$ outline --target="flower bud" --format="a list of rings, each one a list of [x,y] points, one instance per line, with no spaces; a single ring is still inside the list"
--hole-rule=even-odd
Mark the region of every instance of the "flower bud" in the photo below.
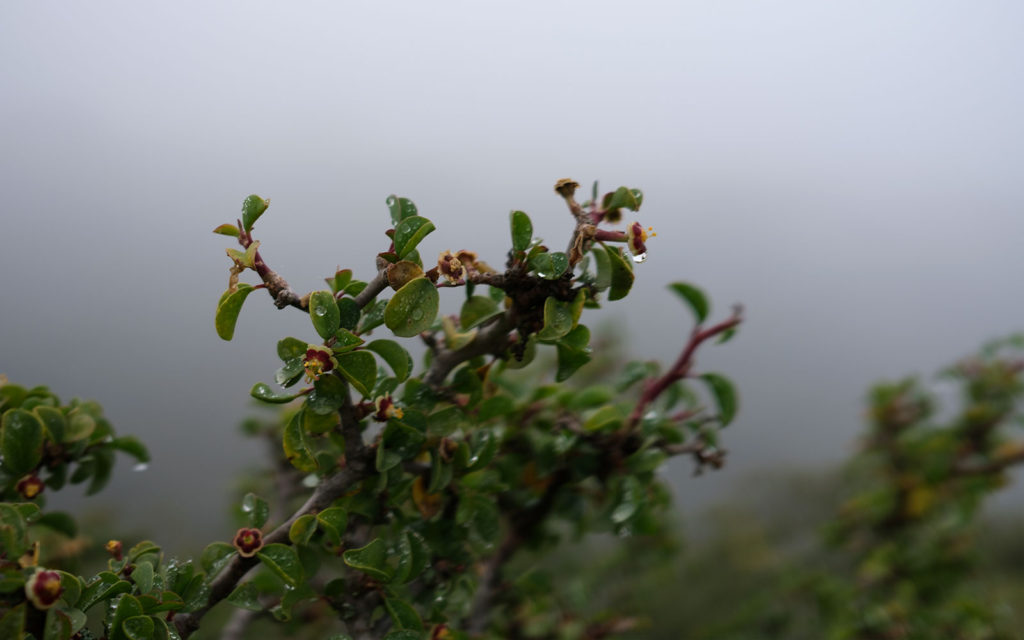
[[[16,489],[21,496],[27,500],[32,500],[44,491],[45,485],[34,472],[21,478],[16,485]]]
[[[121,561],[123,557],[122,551],[123,547],[122,542],[111,538],[104,546],[105,550],[112,556],[115,561]]]
[[[378,398],[375,403],[376,411],[373,415],[373,419],[380,422],[385,422],[392,417],[400,419],[404,416],[403,411],[399,407],[395,406],[394,402],[390,395],[385,395]]]
[[[37,609],[42,610],[52,607],[58,600],[63,590],[60,574],[56,571],[39,568],[28,580],[25,585],[25,592],[27,597]]]
[[[240,528],[234,537],[233,544],[241,557],[248,558],[253,556],[263,548],[263,540],[261,530],[254,528]]]

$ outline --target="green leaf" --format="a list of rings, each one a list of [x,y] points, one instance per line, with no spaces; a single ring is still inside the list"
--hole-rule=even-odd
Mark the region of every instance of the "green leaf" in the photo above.
[[[343,536],[347,528],[347,519],[348,515],[346,509],[339,507],[330,507],[319,512],[316,516],[316,521],[329,541],[336,545],[341,545]]]
[[[315,516],[311,514],[304,514],[295,520],[292,524],[289,530],[289,539],[293,545],[305,545],[309,543],[317,529]]]
[[[246,518],[248,523],[248,527],[258,529],[263,527],[269,517],[270,509],[268,504],[265,500],[250,491],[243,498],[241,509]]]
[[[300,340],[297,338],[282,338],[278,343],[278,355],[284,363],[299,357],[305,357],[306,351],[309,347],[305,340]]]
[[[200,564],[207,576],[211,579],[217,575],[223,567],[233,556],[235,549],[231,544],[223,542],[215,542],[208,545],[203,551],[200,558]]]
[[[256,586],[251,582],[247,582],[237,586],[225,600],[234,606],[251,611],[262,611],[265,607],[258,601],[259,592]]]
[[[359,323],[356,330],[357,333],[364,334],[370,331],[374,328],[384,323],[386,310],[389,300],[378,298],[368,305],[363,312]]]
[[[591,253],[594,258],[595,266],[595,273],[594,286],[599,291],[603,291],[611,286],[612,278],[611,263],[607,252],[596,245],[592,250]]]
[[[135,458],[137,462],[146,463],[150,461],[150,457],[147,448],[143,445],[139,439],[134,436],[122,436],[112,439],[109,445],[114,449],[126,453]]]
[[[82,587],[81,580],[76,576],[64,571],[58,571],[61,577],[61,585],[63,589],[61,596],[66,603],[71,606],[75,606],[80,598],[82,591]]]
[[[250,231],[257,220],[267,209],[269,205],[269,201],[264,199],[257,195],[253,194],[248,196],[243,202],[242,209],[242,220],[243,226],[246,231]]]
[[[703,381],[707,384],[717,404],[722,425],[725,426],[732,422],[737,412],[738,400],[736,391],[734,386],[729,379],[719,374],[713,373],[707,373],[700,376]]]
[[[385,471],[397,465],[402,461],[416,456],[422,447],[425,440],[424,436],[420,431],[397,420],[393,419],[388,421],[382,434],[380,443],[377,450],[376,467],[378,471]]]
[[[435,229],[434,224],[429,220],[425,218],[417,216],[411,216],[403,219],[396,225],[395,230],[394,239],[395,251],[401,259],[405,257],[414,250],[420,241]]]
[[[12,608],[5,613],[0,618],[0,637],[5,638],[19,639],[23,637],[26,620],[26,604],[23,603]]]
[[[589,329],[583,325],[578,325],[556,344],[557,356],[557,364],[556,381],[561,382],[569,378],[581,367],[590,361],[591,357],[588,345],[590,337]]]
[[[392,370],[399,382],[404,382],[408,377],[413,365],[411,355],[394,340],[380,339],[368,343],[365,348],[377,354],[382,357]]]
[[[227,236],[236,237],[240,235],[238,229],[236,225],[230,224],[225,223],[220,225],[213,230],[213,233]]]
[[[430,559],[431,551],[423,537],[414,531],[406,529],[403,534],[399,544],[399,562],[394,577],[397,582],[406,583],[418,577],[426,568]]]
[[[45,436],[43,424],[36,415],[22,409],[14,409],[4,413],[0,422],[0,453],[3,457],[2,467],[4,471],[13,476],[21,476],[34,469],[41,461]]]
[[[304,573],[296,550],[290,546],[278,543],[273,543],[264,546],[257,554],[261,562],[270,569],[289,585],[293,587],[298,586],[304,578]]]
[[[610,288],[608,298],[611,302],[625,297],[631,288],[635,277],[631,264],[623,256],[620,249],[613,247],[606,247],[611,271],[611,277]]]
[[[58,409],[54,407],[44,406],[37,406],[33,410],[43,424],[51,440],[57,443],[64,442],[66,436],[67,426],[67,420],[62,412]]]
[[[559,252],[545,252],[535,255],[530,261],[531,269],[536,272],[538,276],[551,280],[558,279],[564,273],[568,266],[568,257],[565,253]]]
[[[351,351],[365,342],[362,338],[356,335],[347,329],[343,328],[339,328],[335,334],[335,341],[331,349],[336,354]]]
[[[623,417],[619,408],[613,405],[608,405],[598,410],[585,420],[583,427],[585,431],[593,431],[610,430],[617,427],[622,423]]]
[[[300,380],[305,370],[304,365],[304,356],[293,358],[289,360],[281,367],[275,371],[274,378],[274,382],[286,388],[292,386]]]
[[[386,582],[390,580],[392,575],[392,570],[387,563],[388,554],[386,545],[381,539],[376,538],[364,547],[345,551],[342,557],[345,564],[366,574],[379,581]]]
[[[498,507],[492,499],[479,494],[469,494],[461,497],[456,512],[456,524],[469,525],[473,532],[486,544],[493,544],[497,539],[500,533],[500,521]]]
[[[411,630],[396,630],[388,633],[383,640],[423,640],[423,636],[422,632]]]
[[[95,430],[96,426],[96,420],[80,408],[76,408],[69,413],[67,417],[68,423],[64,438],[64,443],[70,443],[85,439],[91,436]]]
[[[695,314],[698,324],[701,324],[706,318],[709,312],[709,303],[703,291],[696,287],[687,283],[681,282],[677,282],[669,285],[672,290],[684,300]]]
[[[216,309],[215,326],[218,336],[227,341],[232,340],[238,316],[245,300],[254,289],[252,285],[241,283],[234,292],[228,292]]]
[[[325,415],[337,411],[343,404],[347,388],[343,381],[334,375],[322,375],[314,383],[314,390],[307,395],[306,405],[308,409],[318,414]]]
[[[419,632],[423,632],[423,624],[421,618],[412,606],[405,601],[397,598],[389,598],[385,597],[385,606],[397,629],[411,630]]]
[[[638,189],[631,189],[623,186],[618,188],[608,199],[607,195],[603,204],[604,209],[626,208],[632,211],[637,211],[641,206],[643,199],[642,191]]]
[[[311,294],[309,301],[309,315],[315,329],[322,338],[326,339],[334,335],[340,327],[340,313],[333,294],[328,291],[316,291]]]
[[[525,212],[519,211],[513,211],[510,215],[510,220],[512,240],[512,246],[515,251],[524,251],[531,244],[533,233],[533,228],[532,223],[529,217]]]
[[[274,404],[284,404],[290,402],[299,396],[299,394],[289,394],[275,391],[265,383],[260,382],[255,384],[250,391],[251,397],[264,402]]]
[[[487,296],[474,295],[467,299],[460,309],[460,325],[463,330],[468,330],[476,326],[500,312],[497,302]]]
[[[333,293],[343,292],[352,280],[352,271],[349,269],[342,269],[337,271],[333,277],[324,279],[330,287]]]
[[[355,330],[358,324],[361,312],[359,305],[354,299],[345,297],[337,300],[337,304],[339,311],[340,327],[350,330]]]
[[[384,313],[384,321],[388,328],[392,330],[397,337],[412,337],[429,328],[436,317],[439,305],[439,295],[435,286],[429,279],[423,277],[412,280],[399,289],[387,304]]]
[[[309,434],[324,434],[334,429],[339,424],[340,418],[337,412],[332,411],[326,414],[319,414],[311,410],[307,407],[302,410],[302,429]]]
[[[70,617],[58,607],[53,607],[46,612],[43,634],[43,640],[68,640],[71,636],[72,631]]]
[[[417,215],[417,209],[415,204],[407,198],[392,195],[387,198],[386,203],[389,209],[393,225],[397,225],[404,219]]]
[[[46,513],[34,520],[32,524],[45,526],[70,538],[74,538],[77,534],[77,526],[75,521],[68,513],[54,511]]]
[[[153,588],[154,574],[153,564],[147,562],[137,563],[131,575],[132,581],[135,582],[138,593],[142,594],[146,594]]]
[[[128,619],[143,615],[144,611],[138,599],[129,594],[125,594],[120,599],[110,621],[110,626],[111,632],[109,638],[111,640],[135,640],[124,630],[124,624]]]
[[[571,304],[560,301],[551,296],[545,300],[544,309],[544,326],[537,334],[537,338],[541,340],[556,340],[569,333],[573,326],[573,309]]]
[[[296,413],[288,423],[284,430],[282,444],[286,459],[297,469],[301,471],[311,472],[318,468],[318,464],[309,448],[305,434],[302,429],[301,413]]]
[[[377,366],[374,356],[368,351],[356,351],[338,355],[336,358],[339,370],[354,388],[365,397],[370,397],[377,374]]]

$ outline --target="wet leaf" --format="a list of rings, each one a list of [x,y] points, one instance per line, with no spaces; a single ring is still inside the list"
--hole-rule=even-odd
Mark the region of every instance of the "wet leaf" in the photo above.
[[[34,469],[42,459],[43,445],[45,437],[43,424],[36,415],[22,409],[14,409],[4,413],[0,422],[0,453],[3,457],[3,469],[12,476],[20,476]]]
[[[468,330],[480,324],[500,312],[497,302],[491,298],[486,296],[474,295],[467,299],[463,304],[460,311],[460,325],[463,330]]]
[[[251,582],[247,582],[236,587],[226,599],[228,603],[234,606],[251,611],[262,611],[265,607],[258,601],[259,592],[255,585]]]
[[[258,529],[263,527],[269,517],[270,510],[269,505],[265,500],[250,491],[243,498],[241,509],[246,518],[249,527]]]
[[[336,294],[345,290],[345,289],[352,280],[352,271],[349,269],[342,269],[337,271],[333,277],[324,279],[330,287],[332,292]]]
[[[545,300],[544,309],[544,326],[537,334],[538,340],[556,340],[567,334],[573,327],[573,309],[570,304],[558,300],[553,297],[549,297]]]
[[[215,326],[218,336],[225,340],[230,341],[233,336],[238,316],[245,300],[254,289],[251,285],[241,283],[234,292],[228,292],[216,309]]]
[[[336,357],[338,364],[338,369],[354,388],[365,397],[370,397],[377,374],[377,366],[374,356],[368,351],[356,351],[341,354]]]
[[[328,291],[316,291],[311,294],[308,306],[310,318],[315,329],[320,336],[326,340],[335,334],[340,327],[340,311],[332,293]]]
[[[261,401],[273,404],[282,404],[290,402],[299,396],[296,394],[290,394],[277,392],[265,383],[260,382],[255,384],[250,391],[251,397]]]
[[[610,194],[610,199],[607,195],[603,204],[604,209],[610,209],[625,208],[636,212],[641,206],[643,199],[642,191],[638,189],[631,189],[623,186],[618,188],[614,193]]]
[[[384,311],[384,322],[398,337],[412,337],[429,328],[436,317],[439,305],[439,295],[434,284],[428,278],[418,278],[411,281],[397,291],[388,303]]]
[[[111,632],[108,640],[134,640],[126,632],[124,628],[125,621],[138,616],[142,616],[144,612],[142,607],[137,598],[129,594],[125,594],[120,599],[110,621],[110,626]]]
[[[363,572],[375,579],[384,582],[391,580],[392,571],[387,562],[387,545],[378,537],[362,548],[347,550],[343,555],[343,560],[346,565]]]
[[[320,511],[316,516],[316,520],[319,526],[324,532],[325,536],[335,545],[341,545],[343,536],[347,528],[347,521],[348,515],[346,509],[339,507],[332,507]]]
[[[284,430],[282,444],[286,459],[298,470],[309,472],[316,470],[318,465],[309,448],[305,434],[302,429],[301,414],[296,414],[288,423]]]
[[[387,198],[386,203],[390,211],[392,223],[397,226],[403,220],[417,215],[417,209],[415,204],[407,198],[392,195]]]
[[[304,577],[303,569],[296,550],[290,546],[278,543],[266,544],[256,555],[260,561],[289,585],[295,587],[301,583]]]
[[[512,242],[513,249],[517,251],[525,251],[532,241],[533,229],[532,223],[529,217],[525,212],[519,211],[513,211],[510,215]]]
[[[608,298],[611,301],[625,298],[632,286],[635,276],[631,264],[623,256],[620,249],[613,247],[606,247],[608,257],[610,266],[610,287]]]
[[[566,271],[569,262],[567,254],[560,252],[544,252],[536,255],[530,260],[531,269],[536,272],[538,276],[551,280],[558,279]]]
[[[400,258],[404,258],[408,254],[415,249],[419,242],[427,235],[432,232],[435,228],[434,224],[429,220],[425,218],[417,216],[412,216],[403,219],[396,225],[394,239],[395,251]]]
[[[366,345],[366,349],[375,353],[382,357],[392,370],[399,383],[404,382],[408,377],[413,365],[411,357],[407,351],[396,342],[392,340],[382,339],[372,341]]]
[[[246,231],[250,231],[257,220],[267,209],[270,202],[254,194],[249,196],[243,201],[242,210],[242,219],[243,227]]]
[[[355,299],[344,297],[337,300],[337,304],[339,311],[340,327],[350,330],[355,330],[360,319],[361,309]]]
[[[385,606],[397,629],[412,630],[419,632],[423,632],[423,624],[418,614],[412,606],[403,600],[396,598],[385,598]]]

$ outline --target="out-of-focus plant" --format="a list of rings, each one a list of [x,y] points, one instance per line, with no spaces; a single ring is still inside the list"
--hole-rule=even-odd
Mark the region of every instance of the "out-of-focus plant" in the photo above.
[[[503,271],[495,270],[470,250],[441,251],[436,263],[425,263],[417,248],[435,228],[407,198],[388,198],[391,222],[369,281],[356,280],[351,269],[337,269],[324,288],[301,296],[264,259],[252,229],[270,203],[255,195],[244,200],[241,218],[214,231],[237,239],[241,249],[230,249],[230,283],[216,307],[216,332],[230,341],[243,303],[253,291],[264,288],[277,306],[307,313],[306,338],[286,337],[276,344],[282,365],[273,375],[274,386],[259,381],[250,391],[253,398],[285,407],[280,421],[250,429],[273,439],[276,465],[263,490],[251,492],[241,502],[245,525],[192,560],[168,560],[154,542],[109,541],[109,569],[91,577],[65,571],[40,536],[48,528],[74,535],[72,519],[43,509],[44,488],[58,489],[67,476],[97,491],[110,472],[113,451],[120,448],[145,462],[147,452],[133,439],[117,438],[90,402],[63,406],[46,390],[0,386],[3,501],[0,517],[0,638],[187,638],[198,630],[214,606],[235,608],[220,637],[243,638],[255,619],[273,620],[305,637],[404,640],[478,638],[596,639],[614,636],[633,625],[613,609],[585,617],[584,608],[543,595],[544,573],[558,566],[543,558],[564,539],[602,531],[624,536],[662,533],[669,494],[655,473],[670,456],[690,455],[699,470],[724,464],[717,437],[737,412],[737,395],[727,377],[694,371],[695,353],[708,340],[728,340],[741,322],[739,310],[711,325],[707,297],[695,286],[680,281],[670,286],[697,318],[674,363],[663,373],[651,364],[629,364],[617,385],[570,386],[566,381],[592,359],[589,329],[580,322],[585,310],[628,296],[634,280],[633,264],[645,260],[650,230],[633,221],[623,230],[608,229],[642,204],[642,192],[624,187],[579,204],[573,180],[555,185],[574,222],[564,251],[552,251],[534,236],[529,215],[517,210],[510,215],[511,245]],[[425,362],[419,368],[399,341],[370,334],[382,330],[426,344]],[[541,352],[554,352],[552,370],[529,376],[515,375]],[[438,317],[441,293],[461,289],[460,313]],[[255,286],[240,280],[250,270],[260,278]]]

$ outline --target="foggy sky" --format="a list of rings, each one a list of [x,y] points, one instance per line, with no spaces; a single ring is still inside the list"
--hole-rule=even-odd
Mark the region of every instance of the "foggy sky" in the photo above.
[[[726,470],[690,482],[684,460],[671,467],[684,504],[704,504],[747,469],[836,466],[854,450],[866,387],[879,378],[929,373],[997,336],[1024,329],[1020,296],[1024,114],[1024,8],[1017,2],[715,2],[389,3],[0,3],[0,229],[0,371],[24,385],[49,384],[61,395],[100,400],[119,432],[139,435],[157,456],[144,474],[120,459],[111,488],[89,504],[114,506],[126,521],[139,524],[152,504],[174,507],[174,521],[153,534],[180,542],[229,538],[224,516],[236,471],[262,463],[262,449],[237,435],[252,383],[273,379],[276,340],[289,334],[313,339],[307,319],[254,293],[245,306],[233,342],[223,343],[213,331],[213,307],[227,283],[226,241],[209,230],[236,217],[241,200],[253,191],[273,200],[257,229],[264,257],[301,292],[318,289],[337,264],[369,279],[375,253],[386,247],[387,194],[410,196],[439,229],[421,244],[423,256],[465,247],[500,265],[508,244],[507,213],[518,208],[532,214],[537,234],[560,246],[572,224],[551,187],[561,177],[642,188],[646,197],[639,219],[657,230],[631,296],[605,314],[626,323],[620,339],[639,357],[669,359],[689,330],[689,314],[664,288],[672,280],[692,281],[708,291],[719,315],[743,302],[748,320],[735,342],[701,353],[700,367],[729,374],[741,388],[742,414],[724,436],[732,457]]]

